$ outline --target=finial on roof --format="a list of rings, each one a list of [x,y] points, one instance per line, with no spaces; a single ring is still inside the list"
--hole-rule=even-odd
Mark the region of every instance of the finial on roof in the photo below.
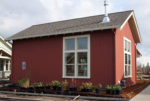
[[[104,1],[105,13],[102,23],[105,23],[110,22],[110,19],[108,15],[107,7],[109,4],[108,5],[108,0],[106,0]]]

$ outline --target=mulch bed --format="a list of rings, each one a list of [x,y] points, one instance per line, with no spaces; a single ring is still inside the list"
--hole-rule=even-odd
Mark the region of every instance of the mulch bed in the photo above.
[[[149,85],[150,85],[150,80],[138,80],[136,84],[126,88],[123,90],[123,94],[120,95],[121,97],[126,98],[132,98],[142,91],[143,90]]]

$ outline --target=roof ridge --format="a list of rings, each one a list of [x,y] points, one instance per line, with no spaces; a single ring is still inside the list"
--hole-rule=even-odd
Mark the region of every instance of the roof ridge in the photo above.
[[[94,15],[83,17],[74,18],[63,20],[58,21],[54,21],[46,23],[36,24],[31,26],[37,26],[41,25],[50,24],[62,22],[70,21],[74,20],[83,19],[87,18],[100,16],[104,16],[104,14],[99,14],[101,15]],[[127,11],[123,11],[117,12],[109,13],[109,15],[121,13],[129,12],[133,12],[135,10],[125,10]]]

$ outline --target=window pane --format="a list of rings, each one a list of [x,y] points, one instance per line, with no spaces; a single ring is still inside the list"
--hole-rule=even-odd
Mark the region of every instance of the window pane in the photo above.
[[[131,64],[131,57],[132,56],[128,55],[128,64]]]
[[[87,65],[78,65],[78,76],[87,76]]]
[[[127,51],[127,41],[125,39],[125,51]]]
[[[83,37],[85,38],[78,38],[78,49],[87,49],[88,48],[87,43],[88,45],[88,41],[87,37]]]
[[[74,65],[66,65],[66,76],[74,76]]]
[[[75,39],[67,39],[65,42],[65,43],[66,48],[64,49],[69,50],[74,50],[75,48]]]
[[[66,53],[65,56],[65,63],[68,64],[74,64],[75,62],[75,58],[74,53]]]
[[[81,52],[83,53],[78,53],[78,64],[87,64],[87,52]]]
[[[127,64],[127,54],[125,54],[125,64]]]
[[[128,66],[128,77],[130,74],[130,66]]]
[[[26,68],[26,61],[23,61],[22,64],[22,70],[25,70]]]
[[[130,52],[130,42],[128,42],[128,52]]]
[[[129,75],[128,74],[127,69],[127,65],[125,65],[125,76]]]

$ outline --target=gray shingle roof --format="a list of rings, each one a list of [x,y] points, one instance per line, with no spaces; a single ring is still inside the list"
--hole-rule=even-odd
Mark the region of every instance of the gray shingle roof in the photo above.
[[[8,38],[7,40],[13,40],[22,39],[31,38],[47,36],[57,35],[64,34],[74,33],[81,32],[91,31],[100,30],[110,29],[115,28],[119,28],[125,21],[128,17],[133,11],[125,11],[123,12],[112,13],[110,14],[109,15],[111,21],[108,23],[101,23],[103,19],[104,15],[100,15],[87,17],[74,19],[62,21],[55,22],[43,24],[35,25],[31,26],[31,27],[24,30]]]

